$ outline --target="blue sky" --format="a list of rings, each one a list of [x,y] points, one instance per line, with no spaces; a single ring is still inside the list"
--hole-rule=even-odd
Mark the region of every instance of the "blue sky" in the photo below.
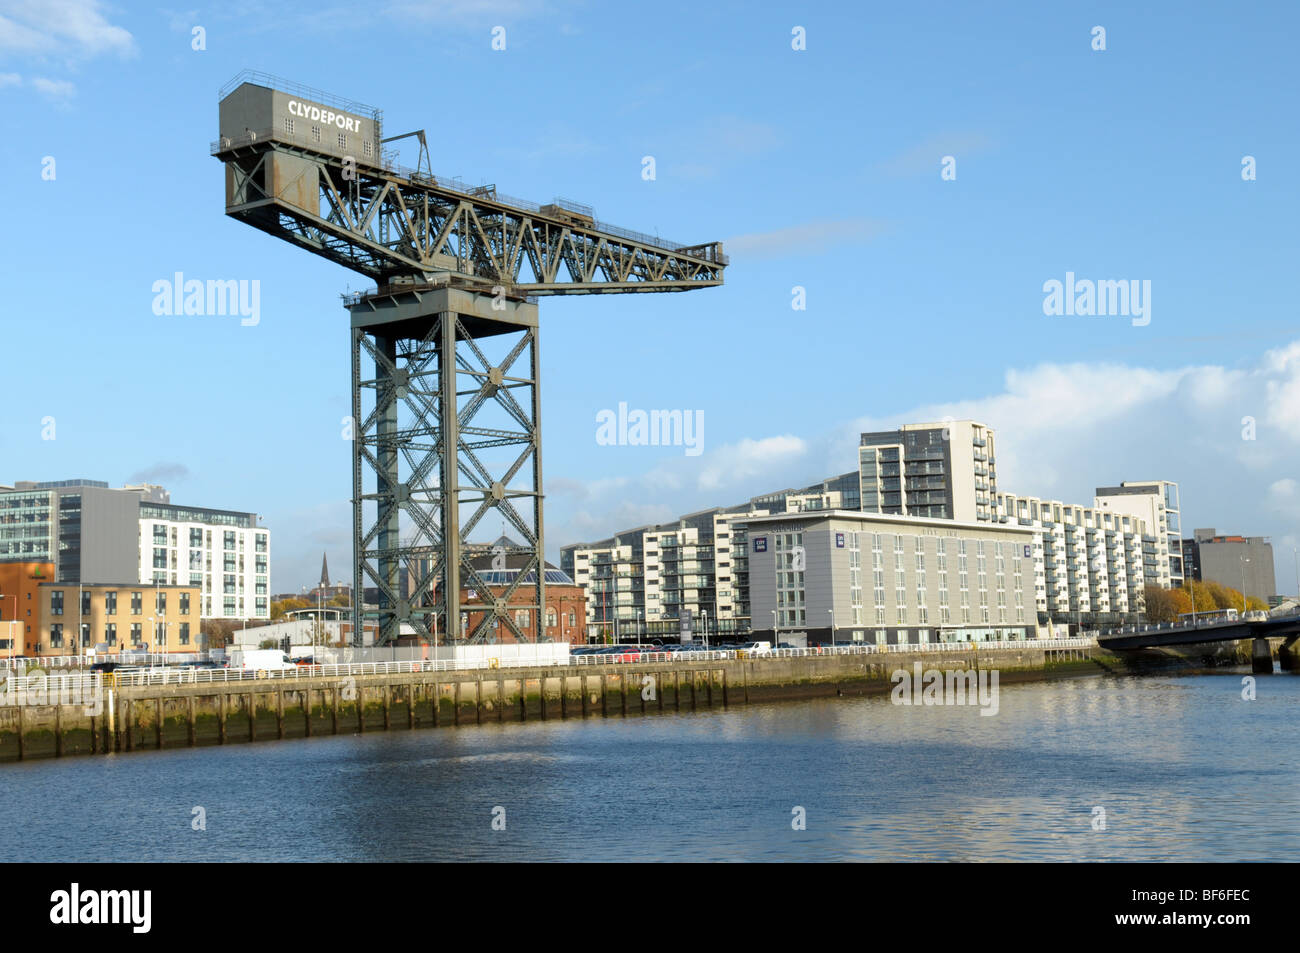
[[[347,321],[338,296],[366,279],[223,216],[223,170],[207,149],[217,130],[217,89],[249,67],[382,107],[386,134],[426,128],[434,170],[540,201],[562,194],[595,206],[599,219],[689,243],[723,239],[732,261],[724,287],[685,294],[544,299],[541,306],[548,553],[563,544],[852,469],[857,430],[921,419],[973,416],[998,429],[1001,489],[1090,504],[1094,487],[1136,478],[1180,481],[1187,524],[1274,537],[1280,589],[1295,590],[1292,550],[1300,535],[1300,321],[1296,300],[1299,66],[1290,46],[1300,19],[1291,5],[1053,3],[1049,4],[661,4],[642,6],[558,2],[229,4],[191,9],[88,2],[0,3],[0,92],[9,125],[0,160],[6,183],[5,393],[0,481],[77,477],[164,482],[175,501],[259,511],[276,536],[275,590],[313,582],[324,549],[340,575],[349,561],[349,446],[338,434],[348,403]],[[261,323],[153,315],[151,284],[179,270],[188,277],[260,280]],[[705,450],[598,445],[595,415],[624,401],[631,407],[703,410]],[[1044,281],[1078,277],[1151,281],[1151,324],[1138,328],[1126,317],[1044,316]],[[807,311],[791,310],[792,287],[806,288]],[[956,179],[940,178],[942,156],[956,158]],[[492,27],[506,27],[506,50],[492,50]],[[1257,180],[1240,176],[1245,155],[1256,157]],[[791,49],[793,27],[806,28],[806,50]],[[640,176],[645,155],[656,157],[656,180]],[[1106,50],[1091,49],[1095,25],[1106,28]],[[191,49],[193,27],[204,27],[206,50]],[[56,418],[56,439],[42,440],[44,417]],[[1255,418],[1255,440],[1241,439],[1246,416]]]

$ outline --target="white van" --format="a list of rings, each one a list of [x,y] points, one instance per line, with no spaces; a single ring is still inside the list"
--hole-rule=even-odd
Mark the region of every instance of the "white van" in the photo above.
[[[295,664],[280,649],[258,649],[256,650],[245,650],[238,654],[238,658],[232,663],[232,667],[248,670],[266,671],[297,668]]]

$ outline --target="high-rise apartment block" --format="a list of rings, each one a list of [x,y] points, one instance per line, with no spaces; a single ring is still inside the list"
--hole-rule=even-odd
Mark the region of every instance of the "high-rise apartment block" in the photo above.
[[[857,469],[800,489],[787,489],[757,496],[744,504],[701,511],[668,523],[634,528],[599,542],[562,547],[562,567],[587,591],[589,635],[676,635],[688,616],[692,633],[707,619],[710,634],[728,635],[770,629],[773,620],[757,617],[751,607],[775,596],[777,581],[751,571],[754,555],[744,543],[760,517],[825,512],[841,519],[854,512],[915,521],[947,521],[965,526],[998,526],[1023,532],[1028,552],[1023,591],[1035,625],[1045,635],[1066,626],[1097,626],[1142,620],[1146,585],[1180,585],[1182,577],[1177,484],[1161,481],[1098,489],[1092,507],[998,491],[994,431],[980,422],[947,420],[860,434]],[[821,629],[825,620],[809,619],[809,629]],[[913,639],[927,626],[912,626]]]

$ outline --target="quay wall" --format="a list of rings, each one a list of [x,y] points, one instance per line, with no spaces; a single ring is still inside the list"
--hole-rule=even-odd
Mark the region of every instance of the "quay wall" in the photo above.
[[[892,673],[900,669],[997,670],[1002,683],[1107,671],[1123,663],[1098,648],[1044,649],[1027,642],[1024,647],[960,648],[874,654],[510,668],[264,679],[139,686],[113,686],[110,679],[93,698],[43,698],[0,706],[0,761],[308,737],[315,735],[475,725],[483,723],[685,712],[785,699],[890,692]]]

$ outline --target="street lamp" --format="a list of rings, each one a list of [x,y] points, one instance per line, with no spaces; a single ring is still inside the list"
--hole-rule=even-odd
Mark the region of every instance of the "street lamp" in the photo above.
[[[1243,556],[1239,557],[1241,561],[1242,583],[1242,595],[1243,601],[1242,612],[1243,618],[1246,610],[1246,599],[1245,564],[1251,561],[1249,558]]]
[[[708,621],[708,611],[702,609],[701,611],[705,650],[707,650],[709,644]]]
[[[779,646],[779,641],[778,614],[778,610],[775,609],[771,610],[773,617],[773,635],[775,644]]]
[[[836,634],[834,614],[834,609],[832,608],[827,610],[831,617],[832,646],[835,647],[836,643]]]

